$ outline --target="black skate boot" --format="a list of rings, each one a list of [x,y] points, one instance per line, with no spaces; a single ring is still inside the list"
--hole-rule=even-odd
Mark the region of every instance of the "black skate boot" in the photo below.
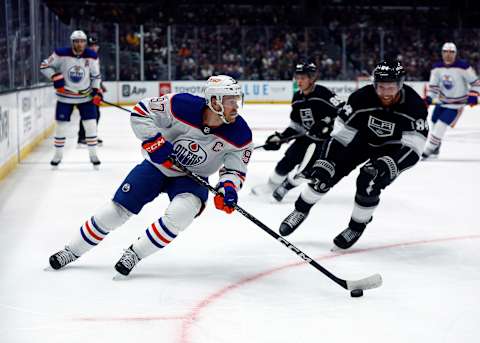
[[[293,189],[295,186],[291,184],[288,180],[288,176],[273,192],[272,194],[273,198],[279,202],[281,202],[286,194],[287,194],[289,190]]]
[[[133,249],[133,246],[131,246],[127,249],[126,249],[124,253],[118,262],[116,263],[115,268],[117,272],[125,276],[128,276],[131,271],[135,266],[141,259],[138,256]]]
[[[90,151],[89,154],[90,160],[95,169],[97,169],[100,165],[101,163],[95,151]]]
[[[56,167],[61,163],[63,155],[63,151],[56,149],[54,156],[50,162],[51,166]]]
[[[295,210],[286,217],[281,224],[279,229],[279,233],[283,236],[286,236],[294,232],[307,217],[308,215],[308,211],[307,213],[301,212],[295,209]]]
[[[356,222],[352,219],[351,219],[347,228],[334,238],[333,243],[339,248],[344,249],[348,249],[356,243],[363,233],[367,224],[373,219],[371,219],[366,223],[360,223]]]
[[[51,256],[50,255],[49,261],[50,265],[53,269],[57,270],[74,261],[79,257],[72,252],[68,246],[67,246],[62,250],[58,252]]]

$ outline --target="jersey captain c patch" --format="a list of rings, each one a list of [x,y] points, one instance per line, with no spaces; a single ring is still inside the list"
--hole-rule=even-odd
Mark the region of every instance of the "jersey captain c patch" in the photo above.
[[[378,137],[385,137],[392,136],[394,132],[395,127],[395,123],[390,122],[382,120],[379,119],[372,116],[370,116],[368,121],[368,125],[369,129],[373,131]]]

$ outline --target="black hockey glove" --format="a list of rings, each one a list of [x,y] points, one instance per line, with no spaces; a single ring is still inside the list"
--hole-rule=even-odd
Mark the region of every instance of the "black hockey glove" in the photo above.
[[[369,162],[361,168],[359,177],[358,182],[358,186],[365,189],[368,196],[373,190],[379,191],[383,189],[391,183],[398,175],[398,168],[394,160],[389,156],[383,156],[373,161]]]
[[[304,172],[305,177],[310,178],[313,184],[313,188],[317,191],[323,193],[327,192],[330,188],[332,184],[333,178],[335,174],[335,165],[327,160],[319,159],[313,165],[310,169]]]
[[[317,122],[315,122],[306,134],[306,136],[315,141],[321,141],[327,139],[333,127],[332,125],[332,121],[331,117],[328,117],[328,116]]]
[[[271,150],[271,151],[275,150],[279,150],[281,146],[283,137],[282,137],[281,133],[277,132],[275,132],[275,133],[269,136],[268,137],[263,148],[265,149],[263,150]]]

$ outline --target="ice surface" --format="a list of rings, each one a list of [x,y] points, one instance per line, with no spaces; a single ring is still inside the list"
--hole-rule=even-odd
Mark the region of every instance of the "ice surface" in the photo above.
[[[76,148],[77,116],[72,124],[63,162],[54,172],[48,163],[53,153],[52,140],[44,141],[0,186],[0,343],[46,342],[50,343],[137,342],[201,343],[206,342],[370,342],[450,342],[475,343],[480,341],[478,327],[480,315],[480,227],[478,219],[480,186],[480,109],[466,109],[457,127],[448,132],[438,161],[421,163],[403,175],[385,191],[372,223],[352,251],[345,254],[330,252],[332,238],[348,223],[353,200],[356,172],[338,184],[312,211],[305,223],[287,239],[341,278],[355,280],[376,273],[382,274],[384,285],[378,289],[366,291],[363,297],[356,299],[239,214],[227,215],[214,209],[210,199],[206,211],[166,249],[142,261],[126,281],[111,281],[115,274],[113,266],[123,252],[146,227],[161,216],[168,201],[163,195],[143,209],[142,213],[108,236],[101,245],[61,271],[44,271],[50,255],[60,249],[96,209],[108,200],[131,168],[141,160],[139,145],[130,128],[127,114],[115,108],[103,108],[99,131],[105,145],[98,150],[102,168],[96,172],[89,163],[87,150]],[[300,190],[293,190],[280,205],[267,197],[250,194],[251,187],[265,182],[282,152],[255,151],[239,204],[274,230],[291,209]],[[246,105],[245,116],[253,130],[255,143],[261,144],[270,132],[282,129],[288,124],[289,105]]]

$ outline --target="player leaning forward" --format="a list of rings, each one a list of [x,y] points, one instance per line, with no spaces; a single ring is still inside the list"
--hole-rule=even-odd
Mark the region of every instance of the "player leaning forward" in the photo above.
[[[205,178],[219,170],[220,176],[217,188],[222,195],[217,195],[214,200],[216,208],[231,213],[237,200],[237,191],[241,188],[247,169],[252,150],[252,136],[250,128],[238,112],[243,100],[240,86],[233,78],[226,76],[213,76],[208,79],[204,98],[185,93],[169,94],[164,96],[144,99],[135,106],[131,114],[131,123],[134,133],[142,142],[144,161],[133,168],[116,192],[113,199],[86,221],[64,249],[50,257],[50,264],[54,269],[58,269],[73,261],[101,242],[109,232],[124,224],[134,214],[138,214],[145,204],[153,200],[161,193],[168,193],[170,202],[163,216],[151,224],[125,252],[114,268],[123,275],[128,275],[138,261],[165,247],[203,211],[208,195],[208,190],[177,170],[172,165],[170,158],[174,158],[188,169]]]
[[[57,125],[54,140],[55,154],[51,162],[51,166],[57,166],[62,160],[68,125],[74,106],[78,108],[85,130],[86,138],[89,150],[90,162],[97,167],[100,163],[96,153],[97,141],[97,107],[101,100],[101,92],[100,87],[101,81],[98,58],[96,52],[86,47],[87,37],[83,31],[78,30],[71,33],[71,47],[56,49],[49,58],[42,62],[40,68],[42,73],[53,82],[57,97],[57,101],[55,117]]]
[[[422,99],[411,87],[404,85],[405,71],[398,61],[384,61],[376,66],[373,73],[373,85],[368,85],[352,93],[347,102],[336,119],[330,139],[324,144],[321,156],[307,173],[313,179],[303,191],[295,203],[295,210],[281,223],[280,230],[281,235],[289,235],[304,221],[312,207],[339,181],[359,165],[364,163],[357,178],[354,207],[348,227],[334,239],[334,245],[345,250],[350,247],[359,239],[367,225],[372,219],[372,215],[380,200],[380,193],[404,171],[410,168],[419,161],[428,134],[427,111]]]

